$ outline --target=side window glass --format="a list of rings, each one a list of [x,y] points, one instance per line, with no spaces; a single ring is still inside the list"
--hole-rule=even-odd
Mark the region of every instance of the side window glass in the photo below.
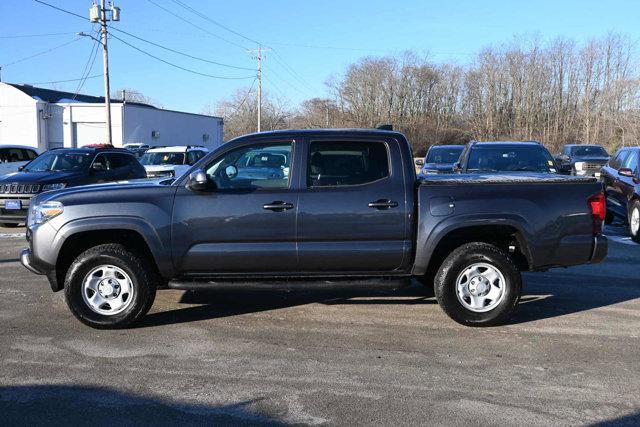
[[[187,163],[188,165],[192,165],[196,163],[198,159],[196,151],[191,151],[187,153]]]
[[[630,169],[635,172],[636,172],[638,164],[638,153],[634,151],[630,151],[630,153],[627,157],[624,163],[623,167]]]
[[[385,144],[381,142],[332,141],[314,141],[310,145],[307,174],[307,187],[345,186],[366,184],[385,178],[390,175],[387,149]]]
[[[5,163],[10,161],[9,150],[7,149],[0,149],[0,162]]]
[[[625,162],[628,151],[626,150],[621,150],[617,156],[616,157],[613,167],[617,169],[621,168],[623,163]]]
[[[284,143],[258,144],[240,148],[231,151],[218,158],[206,168],[206,173],[219,190],[229,190],[240,189],[244,190],[268,188],[273,189],[284,189],[289,187],[292,145],[289,141]]]
[[[35,151],[31,150],[26,150],[27,152],[27,156],[29,160],[31,160],[35,159],[38,155]]]
[[[102,170],[108,170],[112,169],[111,164],[109,160],[106,155],[102,154],[98,154],[95,159],[94,164],[97,164],[102,165]]]

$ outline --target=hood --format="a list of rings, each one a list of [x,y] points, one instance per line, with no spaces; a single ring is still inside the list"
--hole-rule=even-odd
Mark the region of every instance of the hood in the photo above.
[[[453,167],[454,163],[425,163],[422,168],[422,170],[427,170],[446,171],[453,171]]]
[[[0,177],[0,183],[4,184],[15,183],[45,184],[52,183],[69,182],[82,177],[87,173],[84,171],[51,171],[39,172],[20,171],[12,173]]]
[[[125,195],[130,191],[157,188],[169,188],[174,179],[163,179],[139,179],[87,185],[72,187],[68,187],[64,189],[44,192],[37,195],[38,202],[60,198],[61,196],[65,198],[70,197],[75,198],[75,196],[90,196],[97,194],[98,199],[103,195],[112,194],[113,191],[117,191],[117,194]]]

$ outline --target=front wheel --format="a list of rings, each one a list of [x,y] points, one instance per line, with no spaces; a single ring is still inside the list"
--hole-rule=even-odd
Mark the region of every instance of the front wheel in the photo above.
[[[634,200],[631,206],[629,217],[629,230],[632,240],[640,244],[640,203],[638,200]]]
[[[448,316],[458,323],[468,326],[490,326],[499,324],[505,321],[513,311],[519,299],[521,291],[521,274],[511,259],[502,251],[494,245],[480,242],[475,242],[463,245],[454,250],[445,260],[436,275],[434,286],[435,294],[439,304]]]
[[[76,318],[88,326],[100,329],[122,328],[130,325],[141,319],[151,307],[155,298],[156,286],[152,279],[154,274],[146,261],[118,244],[103,244],[86,250],[73,262],[67,273],[64,286],[67,305]]]

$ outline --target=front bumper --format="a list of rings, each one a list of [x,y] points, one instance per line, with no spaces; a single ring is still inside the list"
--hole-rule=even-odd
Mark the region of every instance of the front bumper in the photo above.
[[[20,260],[23,266],[33,273],[43,275],[47,273],[39,267],[33,263],[32,259],[31,250],[28,248],[22,250],[20,256]]]
[[[589,263],[598,263],[602,261],[606,256],[608,252],[608,240],[605,236],[601,235],[596,235],[598,236],[594,236],[593,249],[591,257]]]

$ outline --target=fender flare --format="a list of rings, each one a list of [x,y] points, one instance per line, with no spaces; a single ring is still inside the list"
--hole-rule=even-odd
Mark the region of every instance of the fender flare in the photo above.
[[[438,223],[432,228],[430,232],[422,232],[422,229],[426,228],[425,224],[420,223],[417,232],[419,236],[425,236],[417,242],[414,267],[412,273],[414,276],[423,275],[427,270],[428,265],[435,250],[445,237],[452,232],[460,229],[487,226],[506,226],[514,228],[522,238],[518,241],[522,246],[522,250],[530,266],[534,266],[535,263],[530,246],[534,234],[528,221],[522,216],[515,214],[485,214],[476,214],[458,215],[447,218]]]
[[[59,229],[54,238],[52,243],[52,247],[58,254],[67,239],[74,235],[84,232],[107,230],[126,230],[133,231],[139,234],[147,245],[161,274],[164,276],[173,272],[173,266],[170,249],[166,248],[155,227],[154,227],[141,217],[131,216],[99,216],[74,220],[67,222]]]

